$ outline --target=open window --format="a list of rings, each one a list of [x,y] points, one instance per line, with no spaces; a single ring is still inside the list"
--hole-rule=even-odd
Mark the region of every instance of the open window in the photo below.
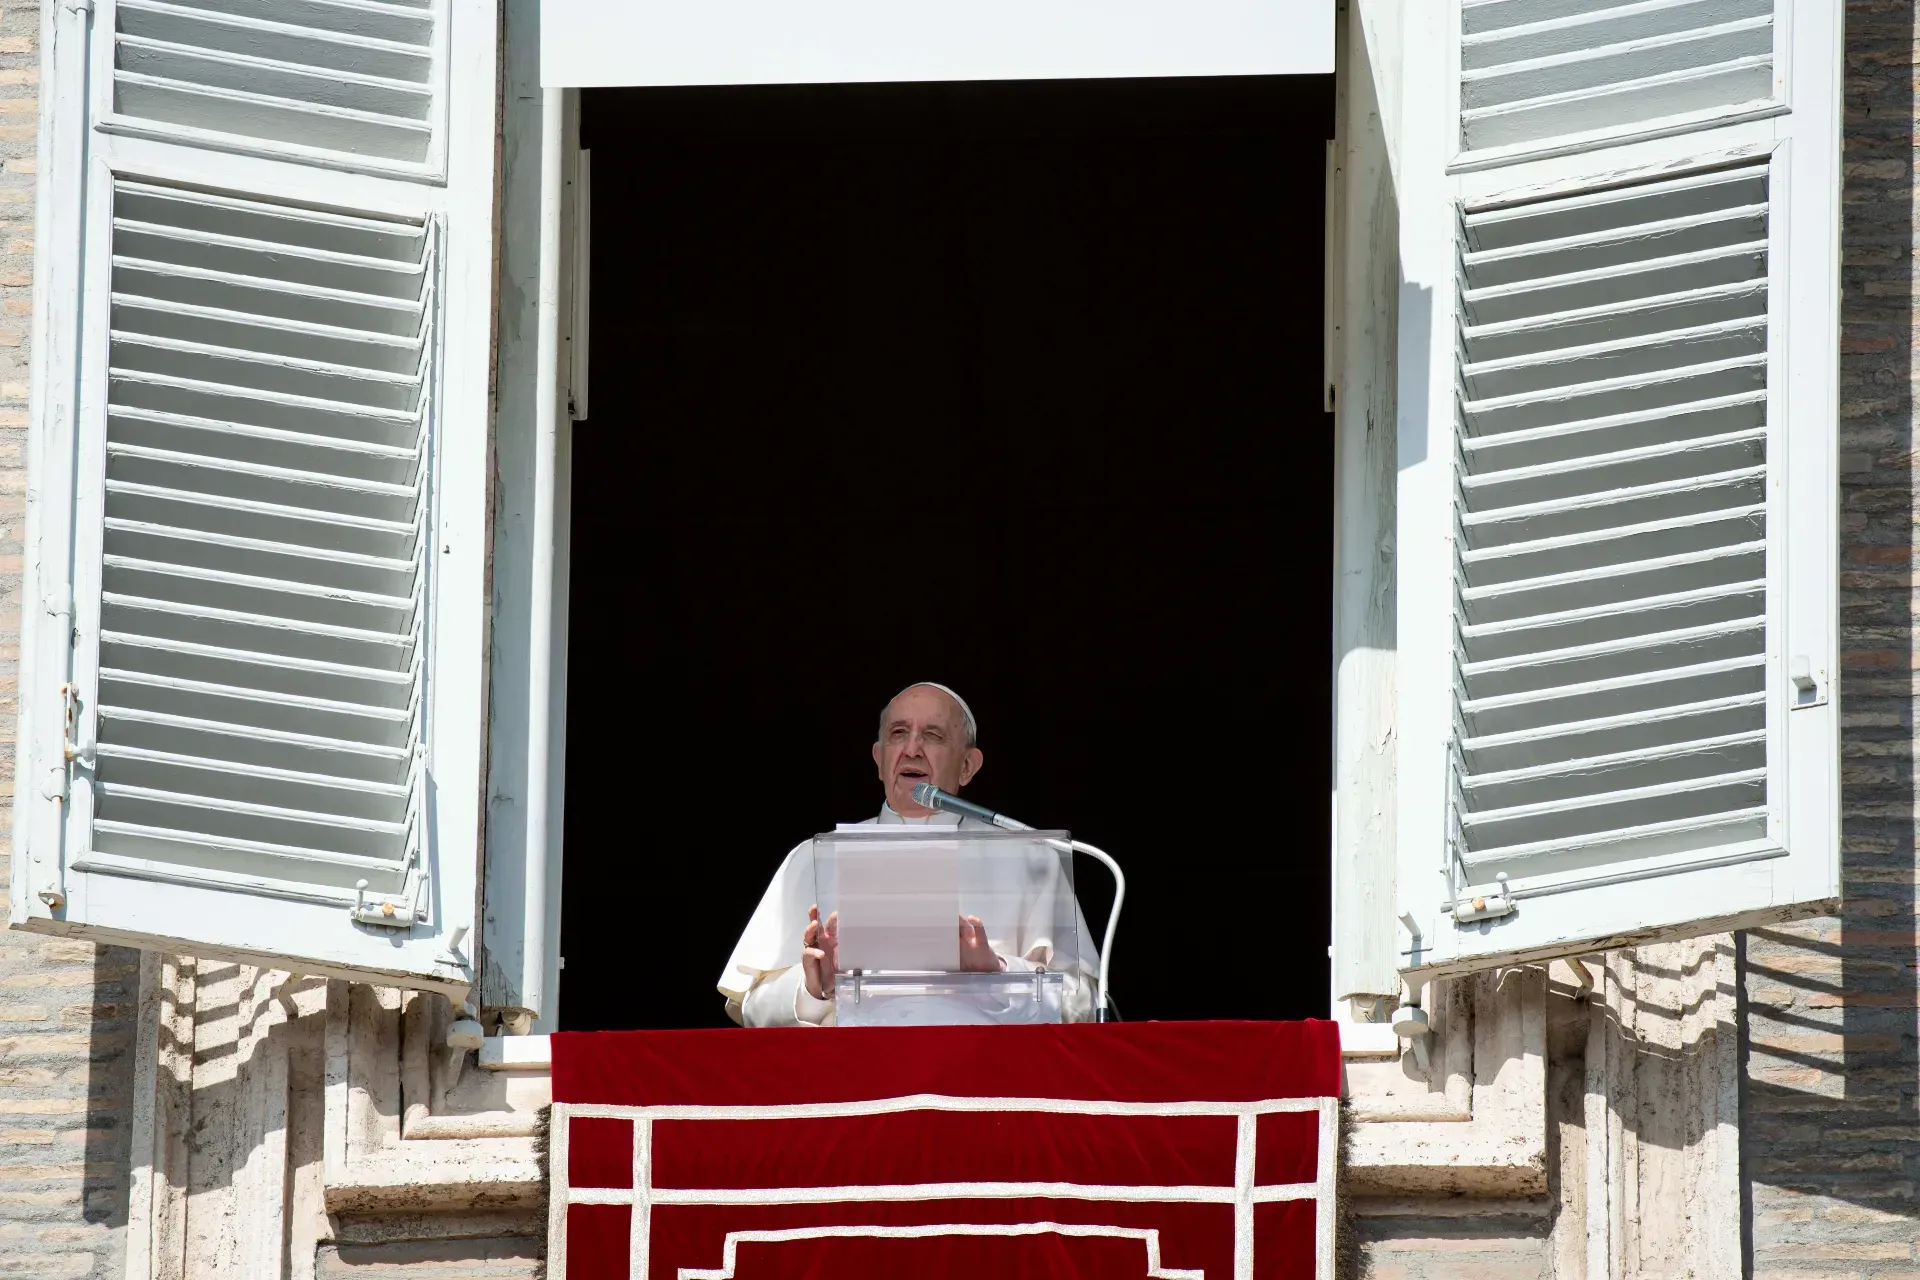
[[[1417,977],[1778,920],[1815,909],[1837,896],[1836,460],[1840,18],[1838,6],[1748,3],[1581,8],[1508,0],[1466,0],[1408,13],[1401,206],[1404,283],[1400,301],[1398,906],[1400,966]]]
[[[485,525],[497,14],[481,0],[423,0],[375,6],[103,0],[54,10],[45,65],[32,439],[14,846],[13,923],[29,929],[460,991],[473,980],[482,745]]]

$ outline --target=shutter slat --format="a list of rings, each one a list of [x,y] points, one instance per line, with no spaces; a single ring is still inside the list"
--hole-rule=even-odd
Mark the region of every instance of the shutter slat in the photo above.
[[[95,788],[104,795],[99,810],[106,821],[141,821],[146,825],[166,825],[152,821],[151,815],[170,810],[191,811],[200,816],[197,824],[184,828],[195,834],[227,835],[245,839],[261,839],[268,834],[297,836],[291,846],[371,858],[381,856],[384,840],[404,833],[404,820],[382,820],[274,805],[196,791],[172,791],[114,781],[99,781]]]
[[[289,142],[324,149],[403,159],[421,155],[430,139],[430,127],[424,123],[316,104],[303,104],[269,95],[193,85],[159,77],[122,71],[116,78],[118,108],[131,114],[166,118],[183,127],[220,131],[236,115],[248,122],[247,133],[262,133]]]
[[[1547,278],[1658,258],[1679,257],[1706,249],[1722,249],[1755,239],[1755,231],[1764,232],[1767,210],[1764,200],[1729,204],[1713,203],[1672,216],[1639,222],[1617,222],[1620,215],[1648,202],[1641,200],[1630,202],[1581,202],[1578,219],[1463,220],[1469,247],[1461,254],[1463,264],[1480,282],[1476,288]],[[1554,235],[1556,221],[1583,228]],[[1750,185],[1742,182],[1734,193],[1747,194]],[[1493,235],[1496,229],[1506,231],[1505,239]]]
[[[1645,675],[1727,657],[1752,656],[1763,651],[1764,632],[1757,620],[1742,619],[1732,622],[1667,631],[1521,656],[1460,664],[1468,698],[1492,697],[1513,693],[1537,692],[1595,681]]]
[[[218,348],[279,355],[317,366],[357,365],[397,374],[416,374],[420,352],[412,335],[369,333],[346,327],[259,316],[231,310],[146,297],[133,293],[116,293],[111,297],[113,330],[120,332],[161,333]]]
[[[1510,621],[1485,622],[1459,627],[1466,660],[1492,660],[1539,652],[1548,652],[1699,625],[1708,625],[1755,615],[1764,605],[1764,581],[1755,580],[1615,604],[1592,605]]]
[[[1508,495],[1513,502],[1548,501],[1558,490],[1570,495],[1605,488],[1631,488],[1658,483],[1658,477],[1674,468],[1705,474],[1745,470],[1744,463],[1764,460],[1765,426],[1755,426],[1743,430],[1707,436],[1690,437],[1610,451],[1577,453],[1528,465],[1507,460],[1483,473],[1463,474],[1461,484],[1470,501],[1499,506],[1498,495]]]
[[[417,448],[362,442],[227,423],[199,417],[123,408],[114,412],[115,433],[123,443],[164,452],[227,457],[244,464],[387,483],[406,483],[412,479],[421,461]]]
[[[169,374],[120,370],[112,372],[112,410],[141,409],[271,430],[411,447],[418,443],[421,424],[419,414],[340,404],[256,390],[249,391]]]
[[[1508,542],[1462,553],[1463,579],[1470,588],[1506,583],[1549,582],[1573,572],[1647,565],[1694,552],[1757,542],[1764,531],[1765,504],[1756,503],[1739,508],[1711,507],[1704,511],[1687,511],[1669,518],[1626,525],[1602,523],[1598,515],[1593,522],[1600,528],[1527,541]],[[1705,485],[1721,480],[1711,476],[1702,482],[1704,491],[1683,490],[1690,502],[1711,499],[1714,491]]]
[[[297,847],[204,832],[183,833],[178,829],[123,820],[100,820],[95,822],[95,849],[73,860],[76,870],[104,870],[124,876],[177,883],[197,883],[254,894],[343,905],[354,901],[353,883],[364,878],[374,893],[400,892],[405,877],[386,860]]]
[[[345,515],[359,514],[354,508],[377,501],[409,503],[418,495],[415,485],[337,476],[326,472],[249,462],[234,458],[178,451],[112,442],[109,456],[202,468],[235,476],[338,491],[338,503],[317,503],[324,511]],[[407,524],[412,517],[370,517],[394,524]]]
[[[412,672],[359,667],[348,664],[221,647],[194,641],[155,638],[108,631],[102,634],[103,661],[115,667],[136,667],[145,672],[268,692],[285,692],[363,706],[405,710],[412,697]]]
[[[417,488],[287,469],[129,444],[109,444],[108,473],[111,480],[220,496],[301,510],[316,510],[340,516],[356,516],[393,525],[410,523],[414,519]]]
[[[1756,691],[1664,706],[1619,711],[1582,721],[1569,721],[1462,737],[1459,746],[1476,773],[1497,773],[1526,765],[1578,759],[1677,744],[1745,731],[1764,720],[1763,693]]]
[[[109,713],[114,721],[113,743],[131,749],[170,750],[202,758],[239,761],[295,773],[405,785],[410,752],[404,745],[395,747],[257,728],[242,732],[229,725],[188,715],[177,715],[120,707]]]
[[[1469,564],[1506,555],[1536,543],[1551,546],[1570,535],[1607,530],[1623,533],[1640,526],[1679,520],[1698,514],[1732,513],[1736,508],[1758,505],[1765,474],[1764,465],[1701,475],[1680,475],[1672,479],[1503,506],[1493,505],[1493,499],[1504,496],[1498,486],[1488,485],[1479,495],[1483,500],[1461,514],[1461,523],[1475,534],[1474,545],[1463,552]]]
[[[1760,758],[1764,758],[1764,730],[1747,730],[1673,744],[1654,744],[1606,754],[1545,762],[1536,762],[1501,771],[1483,773],[1464,788],[1471,794],[1492,794],[1497,788],[1574,774],[1603,776],[1610,770],[1635,767],[1702,753],[1711,753],[1734,749],[1760,748]],[[1511,807],[1497,804],[1488,807]]]
[[[1593,868],[1614,867],[1629,853],[1640,868],[1665,856],[1704,853],[1704,859],[1684,859],[1686,866],[1712,865],[1719,861],[1743,861],[1756,855],[1730,848],[1744,841],[1765,840],[1768,810],[1760,804],[1716,812],[1600,829],[1501,847],[1490,853],[1469,853],[1462,860],[1476,875],[1491,875],[1496,869],[1517,876],[1549,876]]]
[[[324,813],[336,818],[403,822],[410,790],[405,783],[378,783],[357,779],[350,786],[331,776],[274,769],[243,761],[226,761],[160,750],[114,745],[101,747],[98,754],[116,761],[116,772],[127,784],[170,793],[188,793],[207,797],[257,801],[291,811]]]
[[[194,586],[200,586],[217,595],[222,588],[235,593],[254,592],[272,595],[289,608],[288,616],[305,616],[314,621],[332,621],[330,617],[295,614],[292,600],[303,599],[312,602],[318,612],[344,612],[351,606],[361,612],[382,611],[391,615],[410,615],[415,604],[411,597],[386,593],[342,588],[281,577],[252,574],[109,554],[103,560],[109,570],[124,570],[128,576],[143,580],[159,574],[174,580],[181,595],[192,595]]]
[[[408,668],[413,652],[413,636],[327,626],[297,619],[195,606],[114,592],[103,593],[103,630],[121,631],[162,640],[176,640],[246,651],[376,670],[399,671]]]
[[[296,285],[240,272],[228,272],[123,254],[114,256],[115,277],[128,292],[154,301],[174,301],[189,305],[204,305],[261,317],[274,316],[300,323],[348,329],[366,334],[418,335],[424,299],[404,296],[396,297],[307,284]]]
[[[1469,617],[1477,621],[1508,621],[1586,606],[1644,602],[1685,592],[1749,582],[1763,575],[1765,546],[1761,541],[1618,565],[1586,568],[1540,578],[1460,590]]]
[[[431,91],[424,85],[406,80],[338,70],[322,73],[299,63],[216,50],[134,35],[121,35],[117,42],[121,72],[238,90],[254,87],[273,96],[425,122],[431,110]]]
[[[399,748],[411,741],[411,719],[404,711],[281,694],[268,695],[227,685],[102,668],[101,678],[103,693],[103,726],[114,723],[105,698],[111,696],[113,705],[177,716],[195,716],[226,724],[236,729],[255,729]]]
[[[1507,359],[1579,344],[1615,341],[1687,326],[1699,327],[1762,313],[1765,296],[1764,284],[1751,281],[1736,282],[1645,297],[1630,297],[1597,305],[1488,324],[1463,326],[1461,335],[1492,360]]]
[[[1702,795],[1730,789],[1750,794],[1757,769],[1763,777],[1765,764],[1764,732],[1750,732],[1631,758],[1616,758],[1606,762],[1576,761],[1553,766],[1531,777],[1484,781],[1468,790],[1469,826],[1479,834],[1500,830],[1508,843],[1525,843],[1524,827],[1568,804],[1585,805],[1592,830],[1619,829],[1658,812],[1662,803],[1681,809],[1696,808]],[[1622,806],[1652,800],[1652,807],[1622,823],[1619,818]],[[1547,833],[1549,838],[1564,838],[1565,825]]]
[[[1460,447],[1469,467],[1476,472],[1519,468],[1598,453],[1765,426],[1766,391],[1762,388],[1669,408],[1642,410],[1463,439]]]
[[[234,534],[295,545],[333,546],[346,553],[398,557],[413,554],[421,532],[417,520],[386,520],[305,507],[259,502],[178,488],[109,479],[107,492],[117,499],[116,508],[126,518]]]
[[[353,405],[365,405],[405,411],[417,407],[421,385],[419,374],[391,373],[383,369],[299,359],[266,351],[214,346],[200,342],[116,329],[109,335],[114,344],[114,370],[163,369],[242,390],[260,389]]]

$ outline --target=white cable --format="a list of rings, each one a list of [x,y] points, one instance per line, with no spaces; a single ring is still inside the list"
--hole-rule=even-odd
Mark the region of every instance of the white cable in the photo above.
[[[1110,871],[1115,883],[1115,892],[1100,952],[1099,978],[1099,1010],[1096,1015],[1096,1021],[1105,1021],[1105,1010],[1109,1005],[1108,974],[1117,926],[1126,890],[1126,879],[1117,862],[1103,850],[1079,840],[1072,840],[1071,848],[1101,862]]]
[[[1101,862],[1110,871],[1115,883],[1115,892],[1101,948],[1098,981],[1099,1000],[1096,1006],[1096,1021],[1106,1021],[1105,1012],[1109,1005],[1108,975],[1113,945],[1126,888],[1126,879],[1116,860],[1100,848],[1078,840],[1062,841],[1050,839],[1045,843],[1061,853],[1081,852]],[[1033,831],[1033,827],[1000,813],[993,817],[994,824],[1008,830]]]

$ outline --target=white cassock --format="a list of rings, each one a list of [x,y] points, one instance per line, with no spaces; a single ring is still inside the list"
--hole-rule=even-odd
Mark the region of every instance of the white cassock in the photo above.
[[[829,1026],[835,1023],[835,1001],[816,999],[805,989],[799,962],[809,909],[818,900],[811,838],[791,850],[775,874],[717,982],[730,1017],[744,1026]],[[1008,972],[1058,971],[1064,973],[1063,1012],[1066,1021],[1091,1021],[1098,956],[1077,901],[1073,908],[1081,948],[1078,957],[1057,957],[1046,929],[1015,926],[1021,935],[1032,932],[1034,936],[988,937]],[[991,825],[945,812],[923,817],[903,817],[886,805],[877,817],[856,825],[956,826],[962,829],[999,830]],[[1064,875],[1044,893],[1072,896]],[[1041,911],[1038,920],[1050,920],[1051,911]]]

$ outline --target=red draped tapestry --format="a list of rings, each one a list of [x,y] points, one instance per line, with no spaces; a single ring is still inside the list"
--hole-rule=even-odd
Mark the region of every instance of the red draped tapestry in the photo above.
[[[549,1277],[555,1280],[780,1280],[906,1277],[910,1280],[1148,1280],[1331,1280],[1339,1057],[1337,1028],[1326,1022],[754,1030],[564,1034],[553,1036]]]

